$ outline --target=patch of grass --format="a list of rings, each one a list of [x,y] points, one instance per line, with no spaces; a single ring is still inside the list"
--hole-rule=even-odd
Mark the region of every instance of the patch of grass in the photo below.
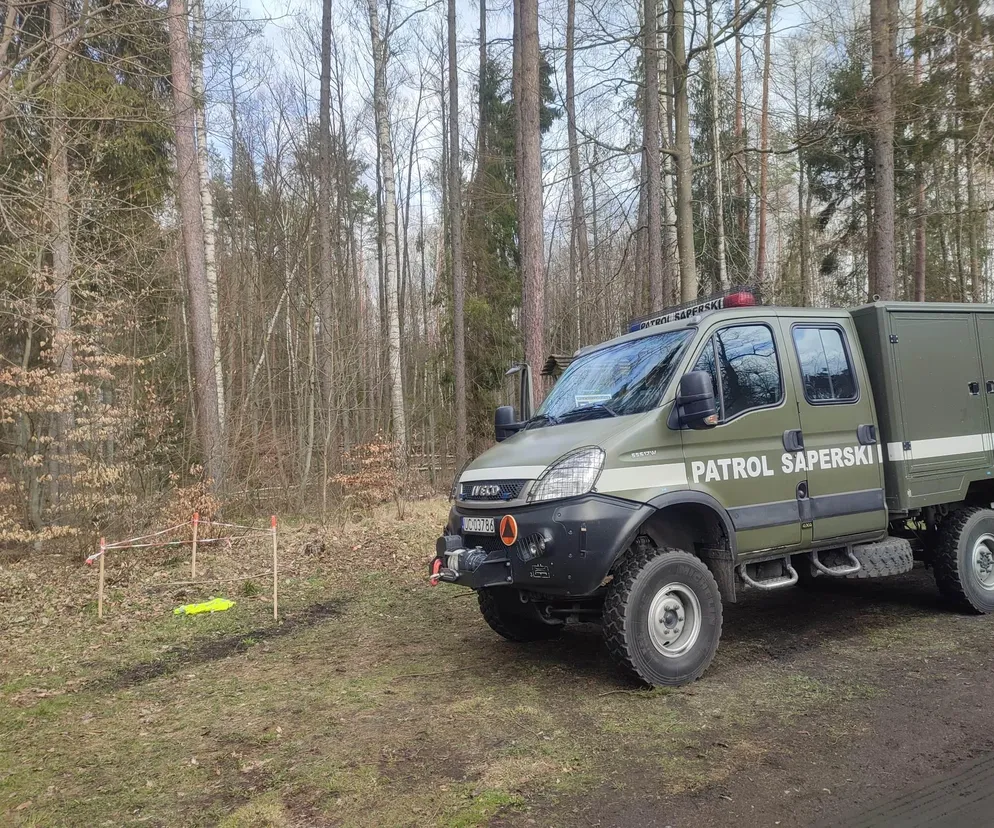
[[[293,824],[279,796],[274,793],[267,793],[252,800],[222,819],[218,824],[218,828],[288,828]]]
[[[261,587],[252,580],[247,580],[242,583],[240,590],[240,593],[243,597],[250,598],[260,595],[263,591]]]
[[[474,828],[488,824],[491,819],[499,813],[506,810],[522,806],[525,802],[520,796],[514,795],[498,790],[485,790],[477,795],[473,796],[467,804],[457,809],[455,813],[449,815],[440,823],[448,828]]]

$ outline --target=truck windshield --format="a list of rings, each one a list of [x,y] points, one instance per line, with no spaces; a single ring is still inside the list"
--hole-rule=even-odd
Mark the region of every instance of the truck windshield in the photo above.
[[[568,420],[636,414],[650,410],[659,404],[671,379],[681,351],[691,334],[691,329],[682,329],[639,338],[601,349],[575,360],[562,375],[534,418],[535,424],[548,425]]]

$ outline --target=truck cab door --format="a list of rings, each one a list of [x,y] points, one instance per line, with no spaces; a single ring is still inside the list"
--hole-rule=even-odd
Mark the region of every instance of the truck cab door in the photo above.
[[[734,526],[738,551],[745,554],[773,548],[797,546],[801,540],[798,494],[804,495],[804,472],[784,472],[785,432],[796,433],[800,427],[792,378],[783,369],[784,341],[774,318],[762,321],[731,321],[712,329],[689,361],[690,369],[710,372],[719,409],[719,424],[707,430],[682,429],[683,447],[690,487],[712,496],[725,508]]]
[[[800,317],[780,320],[783,339],[789,343],[789,356],[785,361],[798,389],[797,402],[804,448],[795,459],[795,471],[800,463],[807,477],[808,496],[803,508],[805,523],[811,522],[813,542],[879,531],[887,526],[883,483],[882,450],[871,391],[863,362],[851,344],[857,341],[849,318],[816,319]]]

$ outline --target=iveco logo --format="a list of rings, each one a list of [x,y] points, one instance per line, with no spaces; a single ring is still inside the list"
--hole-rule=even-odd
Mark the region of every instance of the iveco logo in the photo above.
[[[481,484],[477,485],[474,485],[471,490],[471,496],[475,498],[483,498],[487,497],[492,498],[499,498],[501,493],[501,486],[494,484]]]

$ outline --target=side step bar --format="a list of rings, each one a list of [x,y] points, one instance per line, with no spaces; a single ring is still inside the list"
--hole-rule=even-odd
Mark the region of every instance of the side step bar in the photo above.
[[[764,590],[772,590],[790,587],[796,584],[799,578],[798,574],[791,564],[789,556],[783,558],[751,564],[742,564],[738,566],[736,571],[744,583],[753,588]],[[781,563],[785,574],[778,577],[757,579],[752,577],[747,570],[750,566],[756,567],[777,562]]]
[[[860,562],[854,555],[850,547],[846,547],[845,550],[832,550],[844,555],[849,560],[849,564],[841,564],[834,566],[827,566],[820,561],[819,556],[819,551],[813,551],[809,553],[808,557],[813,568],[812,575],[817,576],[822,574],[835,577],[842,577],[858,573],[862,568]]]

